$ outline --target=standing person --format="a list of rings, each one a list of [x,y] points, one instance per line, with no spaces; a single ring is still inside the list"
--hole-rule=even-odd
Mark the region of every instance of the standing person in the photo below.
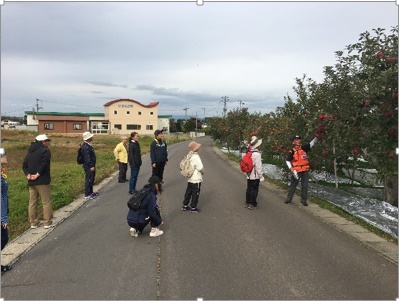
[[[308,206],[307,201],[307,197],[309,176],[309,172],[310,168],[308,158],[308,153],[314,145],[318,138],[316,137],[309,143],[305,145],[301,146],[301,136],[297,135],[289,139],[292,141],[293,147],[288,153],[286,160],[286,164],[293,174],[291,176],[291,180],[286,201],[285,202],[287,205],[291,202],[298,184],[301,180],[301,202],[303,206]]]
[[[119,171],[118,182],[120,183],[124,183],[128,181],[126,178],[127,169],[128,163],[128,152],[127,137],[125,136],[121,136],[121,142],[116,146],[114,150],[114,154],[115,158],[118,163],[119,167]]]
[[[7,164],[7,158],[4,153],[1,157],[1,249],[2,251],[7,244],[9,239],[8,232],[8,226],[9,222],[8,215],[9,211],[8,200],[8,183],[6,180],[7,176],[5,170],[3,166]],[[7,272],[13,268],[8,265],[1,265],[1,273]]]
[[[154,175],[158,176],[161,181],[162,185],[164,183],[163,181],[163,177],[164,169],[168,161],[168,157],[167,146],[166,142],[163,139],[163,131],[161,130],[156,130],[154,133],[155,138],[153,142],[151,143],[150,148],[150,154],[152,169],[152,175]]]
[[[44,228],[48,229],[55,226],[55,222],[53,220],[53,213],[51,199],[51,192],[50,181],[51,183],[50,169],[51,153],[49,147],[51,140],[44,134],[36,136],[36,141],[32,143],[24,160],[22,168],[28,182],[30,196],[29,203],[29,220],[32,229],[36,229],[40,225],[37,210],[39,195],[42,201],[43,207]]]
[[[130,227],[130,235],[133,237],[138,237],[139,233],[140,235],[145,228],[150,222],[151,230],[148,236],[153,237],[161,236],[164,232],[158,228],[160,226],[164,224],[161,217],[159,209],[157,203],[157,195],[162,193],[162,188],[160,180],[157,176],[151,176],[148,182],[144,187],[150,190],[147,196],[143,200],[141,204],[140,209],[136,210],[129,210],[127,217],[127,222]]]
[[[260,181],[264,181],[262,160],[261,155],[258,148],[262,143],[262,139],[258,139],[256,136],[252,136],[250,142],[248,150],[250,152],[252,152],[252,159],[254,167],[251,172],[247,173],[247,182],[246,197],[245,208],[252,210],[258,208],[257,198],[259,190]]]
[[[82,148],[82,152],[84,159],[83,168],[85,172],[85,196],[84,194],[85,199],[93,199],[97,197],[98,193],[93,191],[93,187],[95,179],[96,169],[96,157],[94,149],[92,145],[93,138],[93,134],[89,132],[83,132],[83,138],[84,142],[81,147]]]
[[[189,211],[195,213],[199,213],[200,211],[197,206],[199,199],[201,184],[203,180],[204,168],[200,157],[198,153],[199,148],[202,145],[192,140],[188,146],[190,149],[189,155],[191,155],[190,160],[191,163],[194,168],[194,172],[190,178],[188,178],[188,183],[184,197],[182,209],[184,211]],[[191,203],[189,207],[189,204],[191,199]]]
[[[139,134],[136,132],[132,132],[130,136],[130,140],[128,156],[128,160],[130,167],[131,172],[130,176],[129,187],[129,194],[132,194],[136,189],[138,175],[142,164],[141,151],[139,141],[138,143],[139,138]]]

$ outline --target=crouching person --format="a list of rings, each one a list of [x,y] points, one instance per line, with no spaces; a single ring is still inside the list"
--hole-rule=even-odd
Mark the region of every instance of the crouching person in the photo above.
[[[144,198],[138,210],[129,210],[127,217],[127,222],[130,227],[130,235],[133,237],[138,237],[142,232],[147,225],[150,224],[151,230],[149,236],[152,237],[156,237],[162,235],[164,232],[158,228],[163,223],[157,203],[157,194],[161,194],[162,190],[160,180],[157,176],[151,176],[148,183],[142,188],[148,188],[149,192]]]

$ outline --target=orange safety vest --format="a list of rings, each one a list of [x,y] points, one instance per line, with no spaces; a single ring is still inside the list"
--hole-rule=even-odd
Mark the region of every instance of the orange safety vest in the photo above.
[[[310,169],[307,153],[302,149],[300,148],[298,149],[294,148],[293,151],[293,156],[292,165],[295,171],[300,172],[306,171]]]

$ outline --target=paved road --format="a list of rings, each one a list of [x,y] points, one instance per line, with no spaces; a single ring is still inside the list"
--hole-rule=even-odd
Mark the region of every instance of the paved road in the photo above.
[[[166,169],[164,191],[160,202],[165,223],[163,227],[165,234],[159,238],[150,238],[147,231],[138,238],[130,237],[126,220],[127,184],[121,184],[115,179],[103,188],[98,198],[85,203],[14,264],[14,269],[2,276],[2,297],[6,299],[75,300],[136,300],[140,299],[187,300],[202,298],[206,300],[225,299],[247,300],[300,299],[306,300],[315,299],[356,299],[393,300],[398,297],[398,270],[397,265],[298,206],[284,204],[282,195],[261,186],[258,200],[261,207],[257,210],[248,210],[243,208],[246,180],[242,173],[236,171],[213,151],[210,138],[201,138],[200,154],[205,166],[205,173],[199,206],[203,211],[198,214],[180,211],[186,180],[178,173],[178,163],[187,150],[188,142],[170,146],[169,154],[170,162]],[[148,156],[143,162],[139,185],[143,186],[150,174]]]

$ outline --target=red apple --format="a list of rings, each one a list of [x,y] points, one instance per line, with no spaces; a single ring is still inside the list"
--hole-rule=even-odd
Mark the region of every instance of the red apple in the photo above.
[[[327,150],[325,150],[321,153],[325,156],[327,156],[329,153],[329,151]]]
[[[384,52],[380,51],[378,53],[377,51],[376,57],[379,58],[383,57],[384,56]]]
[[[387,57],[385,60],[388,62],[392,62],[393,63],[398,61],[399,60],[395,57]]]
[[[393,92],[392,95],[392,100],[397,100],[398,98],[398,92],[396,91],[397,92]]]
[[[358,148],[354,148],[353,151],[353,153],[356,157],[359,153],[359,152]]]
[[[385,115],[386,118],[391,118],[393,115],[393,113],[391,112],[386,112]]]
[[[364,101],[364,107],[370,107],[370,103],[366,101],[365,103]]]

